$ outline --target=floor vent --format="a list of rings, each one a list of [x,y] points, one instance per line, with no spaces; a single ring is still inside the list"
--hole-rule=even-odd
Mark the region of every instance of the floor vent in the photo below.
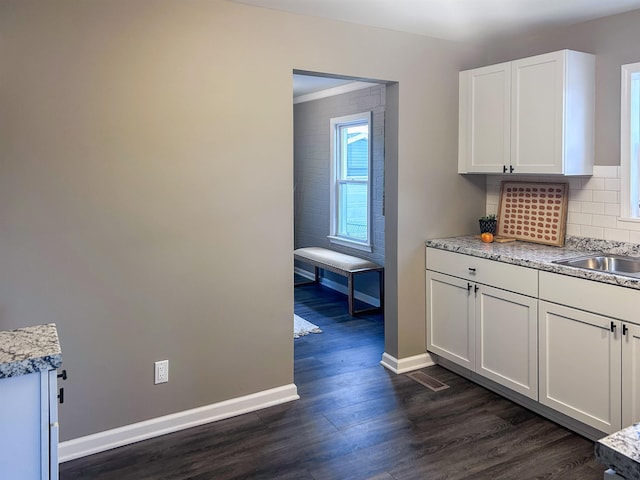
[[[443,383],[435,378],[428,375],[423,372],[418,371],[406,374],[409,378],[421,384],[435,392],[441,391],[449,388],[449,386]]]

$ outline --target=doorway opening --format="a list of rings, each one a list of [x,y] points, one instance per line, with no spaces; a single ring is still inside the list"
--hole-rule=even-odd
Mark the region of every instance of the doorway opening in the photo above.
[[[389,179],[397,179],[397,132],[393,133],[391,144],[396,151],[389,156],[387,118],[391,117],[393,126],[397,129],[397,84],[385,81],[347,77],[307,71],[293,71],[294,175],[294,248],[320,247],[365,259],[387,268],[394,264],[395,240],[390,247],[387,240],[390,221],[392,232],[397,221],[397,213],[389,209],[390,193],[397,196],[397,187],[390,188]],[[382,341],[376,361],[380,360],[384,351],[384,325],[386,321],[383,314],[352,317],[348,315],[346,295],[348,291],[347,278],[321,269],[320,286],[326,290],[319,301],[325,303],[333,294],[343,301],[344,311],[338,311],[335,304],[327,315],[333,323],[354,322],[362,327],[368,322],[377,322],[382,325]],[[375,306],[381,301],[378,274],[360,274],[355,290],[355,301]],[[304,307],[299,303],[294,304],[294,312],[311,322],[316,318],[322,323],[323,318],[315,316],[322,311],[322,305],[309,299],[310,292],[296,291],[295,296],[305,297]],[[334,156],[336,125],[343,130],[341,147],[352,155],[352,160],[341,163]],[[314,271],[304,264],[295,264],[295,284],[314,277]],[[370,155],[368,164],[356,153],[367,149]],[[385,305],[396,291],[385,289]],[[387,94],[389,86],[396,86],[390,103]],[[362,119],[366,115],[370,119],[366,130]],[[351,121],[355,122],[355,128],[344,128]]]

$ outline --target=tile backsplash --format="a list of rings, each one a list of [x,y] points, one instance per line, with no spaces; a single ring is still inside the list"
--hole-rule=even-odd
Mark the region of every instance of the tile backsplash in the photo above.
[[[566,231],[567,235],[613,241],[635,243],[640,244],[640,223],[620,221],[620,195],[621,183],[619,166],[594,166],[593,176],[585,177],[519,176],[513,176],[487,175],[487,189],[486,210],[487,214],[497,213],[500,193],[500,185],[502,180],[510,180],[560,182],[569,182],[569,194],[568,214]]]

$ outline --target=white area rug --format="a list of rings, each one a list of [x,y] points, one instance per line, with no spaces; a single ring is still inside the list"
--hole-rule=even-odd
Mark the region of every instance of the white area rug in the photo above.
[[[310,333],[322,333],[322,330],[317,326],[294,314],[294,330],[293,334],[294,338],[298,338],[302,336],[306,335]]]

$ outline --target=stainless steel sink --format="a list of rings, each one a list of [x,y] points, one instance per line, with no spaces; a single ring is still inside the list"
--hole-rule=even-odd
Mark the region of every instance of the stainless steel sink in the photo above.
[[[553,263],[579,268],[598,271],[640,278],[640,257],[634,257],[600,254],[585,256],[562,260],[554,261]]]

